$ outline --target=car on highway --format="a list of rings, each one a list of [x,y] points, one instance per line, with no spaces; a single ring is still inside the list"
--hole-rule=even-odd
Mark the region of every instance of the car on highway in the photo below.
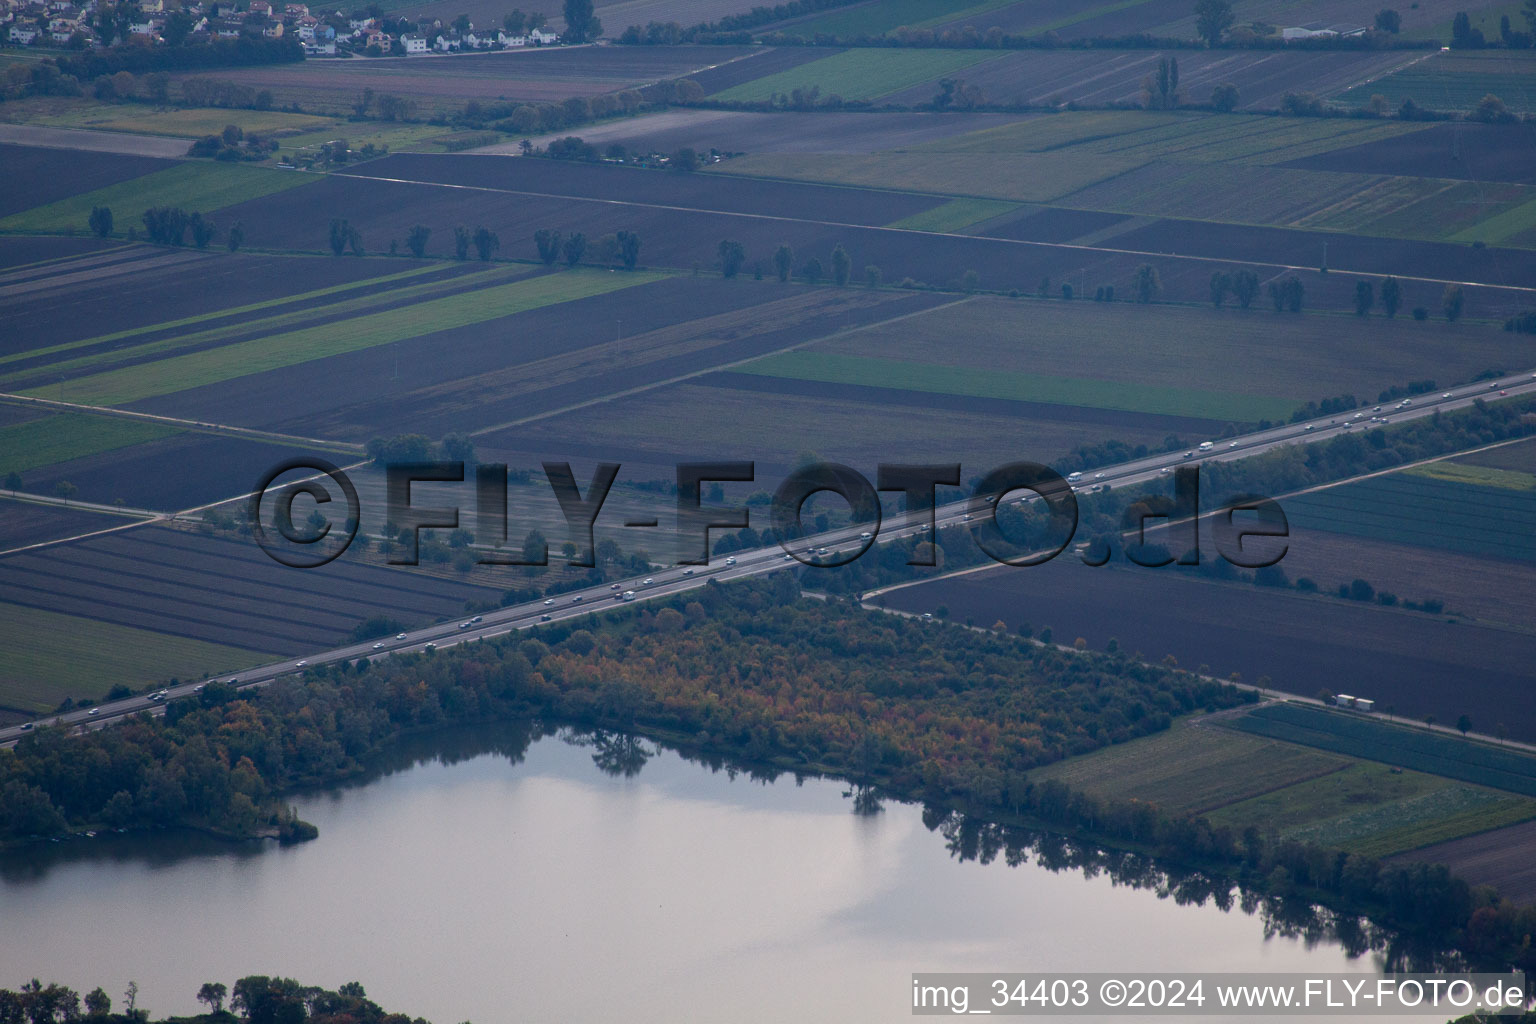
[[[1166,474],[1171,472],[1173,468],[1166,466],[1159,469],[1159,474]]]
[[[1374,407],[1372,411],[1377,413],[1381,412],[1382,407],[1379,405]]]
[[[577,595],[571,598],[571,604],[581,603],[584,599],[584,595]]]
[[[872,534],[866,530],[865,532],[861,532],[860,537],[861,540],[872,540]]]
[[[407,634],[405,632],[401,632],[396,635],[396,640],[403,640],[407,638]]]
[[[1315,429],[1313,424],[1307,424],[1304,430],[1309,432]]]
[[[1103,472],[1099,472],[1094,474],[1094,479],[1098,480],[1104,478],[1106,474]]]
[[[92,708],[86,713],[90,716],[94,716],[99,714],[99,708]]]
[[[736,565],[737,561],[736,557],[727,557],[725,564],[728,566],[732,566]]]
[[[24,722],[20,727],[20,731],[29,731],[34,728],[34,724],[31,722]]]
[[[373,650],[380,650],[385,646],[383,642],[377,642],[371,646]]]
[[[610,590],[619,590],[621,586],[619,583],[614,583],[610,585]]]
[[[295,667],[300,668],[307,667],[308,663],[307,660],[300,660],[295,663]]]
[[[549,613],[545,613],[540,616],[540,621],[550,621],[552,617]]]
[[[423,649],[429,652],[437,650],[437,644],[434,642],[429,642],[424,645]]]
[[[1228,448],[1233,448],[1237,447],[1238,443],[1236,440],[1229,442]]]
[[[1186,451],[1183,456],[1183,458],[1187,459],[1194,458],[1195,452],[1193,451]]]
[[[1452,397],[1452,392],[1447,392],[1442,394],[1442,399],[1448,399]]]
[[[682,576],[691,576],[695,574],[696,570],[690,567],[683,570]]]
[[[483,621],[483,616],[477,615],[472,618],[471,622],[475,623],[479,623]]]
[[[649,586],[654,584],[654,578],[648,577],[643,579],[642,585]]]
[[[471,623],[467,620],[458,624],[458,629],[467,629],[471,627]]]
[[[546,600],[542,603],[546,606],[551,606],[555,604],[555,600],[552,598]],[[618,584],[614,584],[612,587],[617,588]]]

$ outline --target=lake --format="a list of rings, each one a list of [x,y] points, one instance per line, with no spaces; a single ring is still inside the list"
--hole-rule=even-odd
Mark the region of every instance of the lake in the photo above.
[[[511,725],[416,739],[367,780],[294,799],[302,817],[320,827],[320,839],[294,847],[233,847],[202,836],[174,833],[112,836],[47,845],[0,859],[0,986],[16,988],[33,976],[86,991],[100,983],[118,1005],[130,978],[140,985],[139,1005],[157,1014],[195,1012],[198,985],[264,972],[331,988],[355,979],[385,1008],[445,1024],[531,1020],[888,1021],[907,1018],[913,971],[1292,971],[1376,973],[1378,955],[1350,959],[1338,944],[1267,935],[1261,914],[1191,905],[1115,882],[1103,872],[957,859],[942,836],[925,828],[920,807],[887,802],[879,813],[857,815],[842,783],[784,776],[771,783],[718,771],[663,750],[627,777],[623,747],[600,755],[609,771],[597,768],[593,748]]]

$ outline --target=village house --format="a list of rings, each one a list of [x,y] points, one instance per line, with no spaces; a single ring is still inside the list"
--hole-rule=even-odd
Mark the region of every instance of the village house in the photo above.
[[[407,33],[400,37],[401,44],[407,54],[428,52],[428,41],[424,35],[412,33]]]

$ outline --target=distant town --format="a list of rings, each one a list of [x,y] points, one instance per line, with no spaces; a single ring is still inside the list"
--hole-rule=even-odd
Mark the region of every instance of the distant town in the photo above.
[[[314,11],[303,3],[274,4],[266,0],[217,0],[176,5],[175,0],[140,0],[136,3],[102,3],[95,0],[0,0],[0,24],[10,45],[101,49],[116,44],[155,46],[192,45],[245,38],[298,40],[306,57],[383,56],[501,50],[552,45],[560,42],[560,35],[548,29],[546,15],[515,10],[505,16],[501,25],[478,26],[464,14],[446,23],[437,20],[419,23],[388,18],[375,8],[352,13]]]

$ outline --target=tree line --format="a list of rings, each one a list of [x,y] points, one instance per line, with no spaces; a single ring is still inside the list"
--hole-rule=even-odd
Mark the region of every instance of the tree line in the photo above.
[[[198,1001],[208,1007],[208,1013],[190,1017],[163,1018],[153,1024],[217,1024],[238,1019],[255,1024],[300,1024],[306,1020],[331,1024],[429,1024],[423,1019],[387,1011],[368,998],[361,983],[349,982],[332,991],[319,986],[304,985],[288,978],[253,975],[238,979],[231,988],[220,982],[204,982],[195,994]],[[94,1021],[103,1024],[152,1024],[152,1013],[138,1005],[138,983],[130,982],[122,997],[122,1010],[113,1013],[113,998],[99,985],[82,998],[77,991],[57,983],[43,984],[35,978],[17,990],[0,988],[0,1024],[52,1024],[56,1022]]]

